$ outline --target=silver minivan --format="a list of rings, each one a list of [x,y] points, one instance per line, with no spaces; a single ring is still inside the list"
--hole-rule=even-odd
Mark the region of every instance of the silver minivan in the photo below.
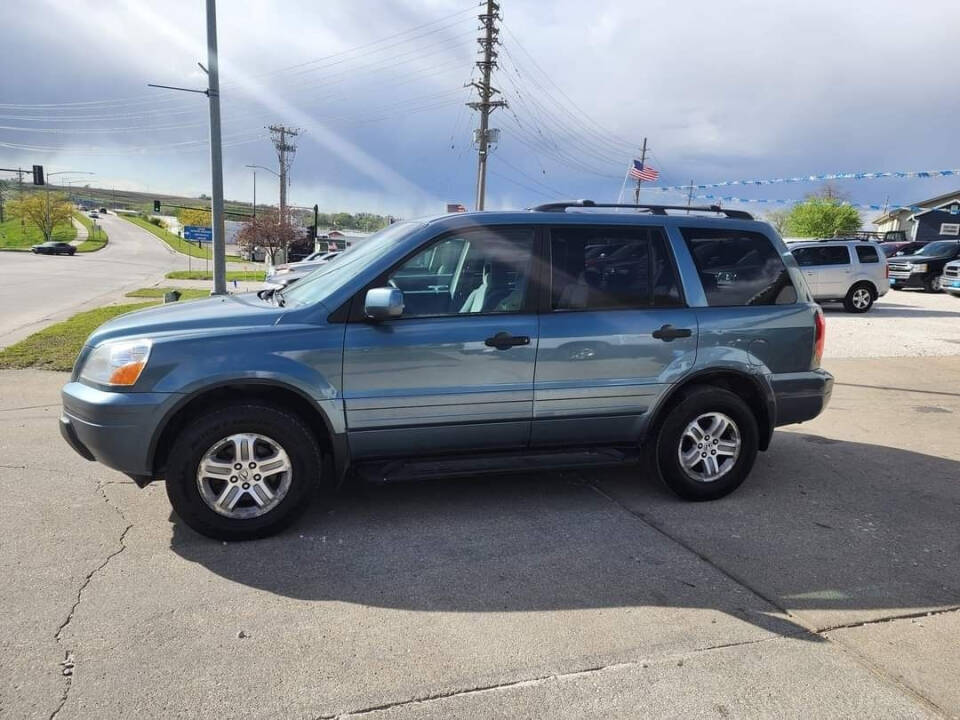
[[[831,301],[843,302],[845,310],[852,313],[863,313],[869,311],[877,298],[886,294],[889,288],[887,259],[876,243],[852,240],[821,240],[805,242],[790,242],[789,248],[803,272],[816,301],[821,303]]]

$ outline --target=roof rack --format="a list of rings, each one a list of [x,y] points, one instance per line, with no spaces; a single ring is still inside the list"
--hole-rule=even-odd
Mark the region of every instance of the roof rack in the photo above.
[[[564,212],[569,208],[618,208],[647,210],[653,215],[667,215],[667,210],[707,212],[723,214],[728,218],[737,219],[754,220],[753,216],[749,212],[723,208],[717,205],[703,206],[681,206],[669,205],[635,204],[599,203],[586,199],[581,200],[541,204],[530,209],[534,211],[545,212]]]

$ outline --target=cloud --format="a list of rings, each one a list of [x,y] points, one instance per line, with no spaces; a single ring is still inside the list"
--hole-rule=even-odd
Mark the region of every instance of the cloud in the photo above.
[[[949,91],[943,71],[954,54],[951,23],[931,21],[953,10],[948,0],[926,0],[905,6],[897,0],[773,2],[731,0],[727,3],[597,0],[587,9],[578,1],[504,0],[501,62],[494,79],[511,106],[492,115],[503,136],[491,159],[488,205],[521,207],[558,196],[613,199],[620,189],[623,171],[645,135],[666,183],[856,170],[924,169],[950,166],[960,97]],[[472,204],[476,161],[469,137],[477,118],[462,106],[476,53],[476,8],[472,2],[395,0],[293,0],[280,7],[267,0],[220,0],[218,16],[222,66],[226,195],[249,199],[252,182],[246,163],[274,166],[276,159],[262,127],[274,121],[306,127],[293,167],[292,202],[327,209],[378,210],[407,215],[439,210],[447,200]],[[25,59],[5,80],[4,104],[58,104],[51,108],[0,108],[0,125],[28,130],[0,130],[0,143],[33,149],[0,148],[7,162],[96,170],[99,176],[168,192],[207,192],[206,106],[203,98],[148,90],[147,81],[201,87],[205,80],[195,63],[205,59],[203,4],[178,0],[162,4],[108,0],[96,3],[8,1],[7,22],[0,30],[7,56]],[[877,181],[845,184],[854,201],[907,202],[952,189],[947,181]],[[787,186],[793,198],[812,188]],[[99,132],[111,127],[130,127],[130,132]],[[765,196],[784,194],[782,185]]]

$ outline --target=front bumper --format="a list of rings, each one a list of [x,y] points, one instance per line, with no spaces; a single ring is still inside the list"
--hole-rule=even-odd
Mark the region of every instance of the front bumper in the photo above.
[[[179,394],[163,393],[107,392],[76,382],[70,382],[61,391],[63,407],[59,422],[61,434],[70,446],[84,458],[97,461],[130,476],[142,486],[152,478],[151,446],[156,430],[165,414],[180,398]]]
[[[775,425],[779,426],[802,422],[815,418],[825,409],[831,397],[834,381],[833,376],[825,370],[817,369],[812,371],[774,375],[771,380],[776,400],[776,416]]]
[[[888,277],[891,285],[896,285],[902,287],[923,287],[925,279],[927,278],[928,273],[913,273],[889,271]]]

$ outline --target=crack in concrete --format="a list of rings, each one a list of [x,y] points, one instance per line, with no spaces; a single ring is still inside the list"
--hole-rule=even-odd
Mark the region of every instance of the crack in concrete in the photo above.
[[[851,627],[862,627],[932,614],[940,614],[952,612],[960,609],[956,607],[934,611],[914,612],[823,628],[819,628],[812,626],[732,572],[724,568],[716,562],[681,539],[673,535],[640,512],[634,510],[606,492],[594,483],[587,481],[586,485],[624,511],[639,520],[665,537],[690,552],[726,577],[777,609],[801,627],[810,635],[829,643],[880,680],[892,686],[913,699],[930,711],[945,718],[951,717],[934,702],[867,658],[837,639],[827,637],[828,632]]]
[[[83,599],[84,592],[95,576],[105,568],[116,557],[126,550],[125,539],[128,533],[133,527],[133,523],[127,523],[119,538],[119,547],[107,555],[103,561],[86,575],[77,592],[76,598],[64,620],[57,629],[54,638],[59,645],[63,646],[63,633],[71,623],[77,610]],[[61,662],[62,674],[66,679],[65,685],[58,704],[48,719],[55,720],[66,704],[72,686],[75,666],[74,655],[71,649],[66,648],[64,658]],[[126,518],[122,510],[113,504],[104,491],[104,487],[107,483],[99,482],[96,489],[106,504],[120,516],[126,523]]]
[[[545,683],[569,678],[585,676],[621,669],[647,666],[654,663],[659,664],[682,660],[701,654],[733,648],[783,640],[788,636],[773,636],[763,638],[715,645],[667,655],[613,663],[564,672],[555,673],[488,685],[456,689],[419,696],[335,714],[317,716],[314,720],[340,720],[404,706],[432,702],[451,698],[526,687],[531,687]],[[797,635],[803,635],[806,631],[798,631]]]
[[[924,610],[901,614],[897,614],[874,619],[822,627],[815,630],[819,634],[824,634],[840,630],[852,629],[894,622],[900,620],[914,619],[928,617],[933,617],[956,612],[960,612],[960,605],[932,610]]]

